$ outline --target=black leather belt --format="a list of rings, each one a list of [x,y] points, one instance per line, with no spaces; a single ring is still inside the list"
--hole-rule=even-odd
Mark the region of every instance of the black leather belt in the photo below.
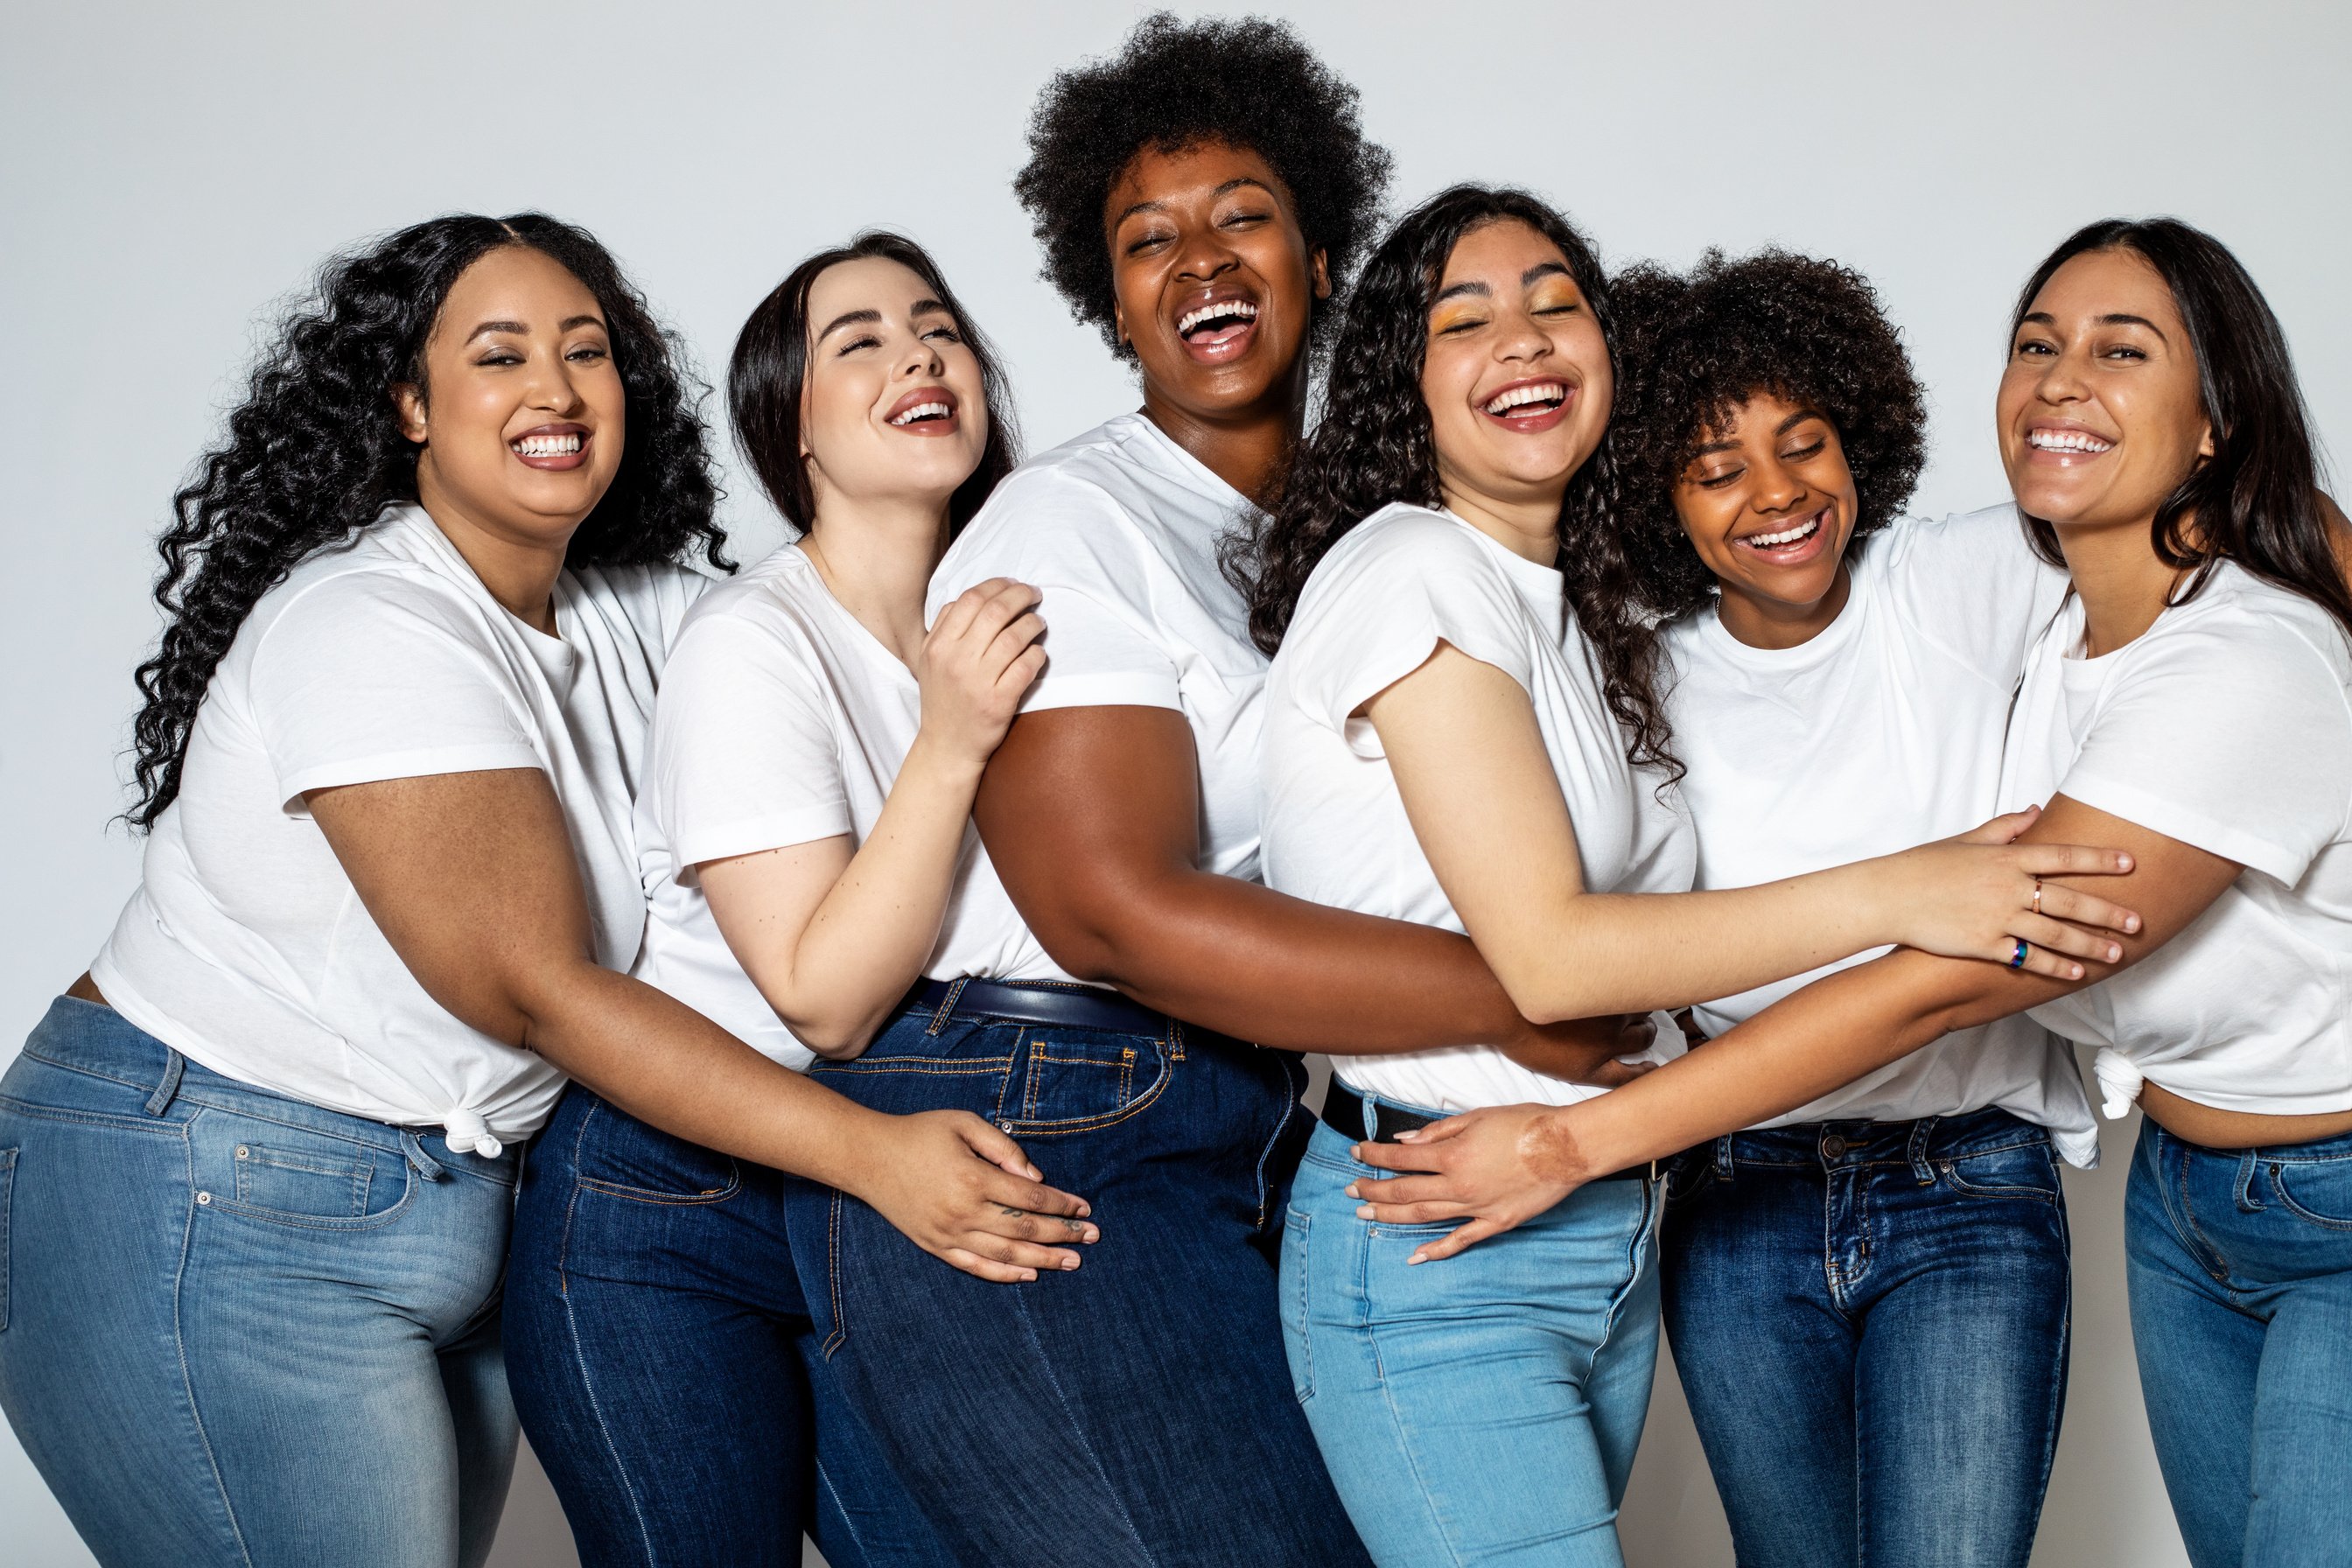
[[[1025,1023],[1104,1029],[1134,1034],[1164,1035],[1171,1026],[1169,1017],[1108,989],[1055,982],[1002,982],[981,979],[926,980],[917,982],[901,1004],[902,1010],[945,1016],[986,1017]],[[1213,1037],[1208,1031],[1188,1031],[1189,1037]]]
[[[1446,1118],[1415,1113],[1386,1103],[1371,1102],[1335,1078],[1329,1085],[1321,1120],[1335,1131],[1352,1141],[1396,1143],[1400,1133],[1425,1127]],[[1654,1163],[1623,1169],[1593,1179],[1601,1181],[1655,1177]]]

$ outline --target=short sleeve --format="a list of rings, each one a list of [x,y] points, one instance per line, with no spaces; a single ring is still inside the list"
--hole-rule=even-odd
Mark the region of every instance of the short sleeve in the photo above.
[[[2337,668],[2291,624],[2234,610],[2150,634],[2115,677],[2058,794],[2295,885],[2323,848],[2343,837],[2352,800],[2352,699]]]
[[[406,777],[546,765],[517,679],[476,605],[434,584],[392,573],[369,571],[335,575],[299,593],[262,629],[248,677],[252,712],[287,812],[307,816],[302,796],[309,791]]]
[[[680,871],[704,862],[848,834],[854,826],[821,663],[796,629],[737,613],[697,618],[681,633],[672,651],[655,715],[649,771],[654,815]]]
[[[926,618],[932,621],[958,595],[991,577],[1011,578],[1038,588],[1046,666],[1022,702],[1022,711],[1087,706],[1144,706],[1180,709],[1179,666],[1150,607],[1154,567],[1134,526],[1112,499],[1095,486],[1047,470],[1024,470],[1006,480],[943,561],[930,585]]]
[[[1349,719],[1363,704],[1425,663],[1442,642],[1501,670],[1532,695],[1533,656],[1527,634],[1528,614],[1514,586],[1461,525],[1429,513],[1400,516],[1358,547],[1335,552],[1311,577],[1279,657],[1288,665],[1286,689],[1314,721],[1339,732],[1360,756],[1384,754],[1370,725]]]
[[[2063,569],[2044,562],[2033,552],[2013,503],[1936,520],[1899,519],[1872,548],[1886,551],[1885,584],[1900,615],[1962,663],[2002,685],[2015,681],[2027,651],[2047,626],[2063,600],[2068,581]]]

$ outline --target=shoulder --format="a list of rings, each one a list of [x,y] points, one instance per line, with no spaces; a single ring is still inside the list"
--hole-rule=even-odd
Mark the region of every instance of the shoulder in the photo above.
[[[682,616],[672,658],[719,648],[739,649],[780,646],[798,651],[811,647],[818,635],[818,619],[809,594],[815,576],[806,559],[795,547],[788,543],[729,579],[709,584]]]
[[[2248,699],[2261,700],[2264,685],[2282,686],[2301,696],[2337,699],[2352,712],[2352,644],[2331,615],[2310,600],[2226,562],[2220,565],[2195,597],[2170,609],[2128,650],[2125,668],[2136,678],[2198,672],[2219,685],[2242,689]]]
[[[391,636],[440,636],[457,643],[488,647],[495,640],[478,595],[431,563],[376,549],[365,535],[353,544],[313,553],[258,601],[247,620],[257,647],[366,648]]]
[[[1350,530],[1327,554],[1310,576],[1308,594],[1318,581],[1328,584],[1327,591],[1349,584],[1460,579],[1486,580],[1499,577],[1489,550],[1459,521],[1433,510],[1399,501],[1379,510]]]

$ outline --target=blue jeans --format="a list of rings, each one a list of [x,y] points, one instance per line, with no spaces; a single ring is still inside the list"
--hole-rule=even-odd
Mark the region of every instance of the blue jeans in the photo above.
[[[1647,1179],[1594,1182],[1541,1215],[1445,1260],[1408,1267],[1414,1247],[1454,1228],[1454,1224],[1389,1226],[1360,1220],[1347,1184],[1383,1174],[1352,1159],[1349,1140],[1326,1127],[1316,1131],[1295,1185],[1281,1271],[1285,1331],[1293,1384],[1349,1513],[1380,1568],[1614,1568],[1622,1562],[1614,1527],[1649,1403],[1657,1348],[1656,1184]]]
[[[847,1398],[944,1537],[975,1564],[1087,1563],[1087,1568],[1355,1568],[1364,1562],[1293,1398],[1283,1360],[1272,1253],[1289,1173],[1310,1118],[1296,1100],[1305,1070],[1297,1058],[1165,1025],[1158,1034],[907,1012],[854,1062],[814,1064],[811,1076],[859,1102],[893,1114],[944,1107],[976,1111],[1018,1140],[1049,1183],[1087,1198],[1102,1234],[1078,1269],[1011,1286],[978,1280],[926,1255],[857,1199],[812,1185],[787,1194],[791,1242],[830,1363]]]
[[[2352,1134],[2296,1145],[2223,1151],[2186,1142],[2149,1121],[2143,1124],[2127,1186],[2126,1235],[2131,1318],[2145,1399],[2166,1486],[2195,1568],[2336,1568],[2352,1559]]]
[[[515,1457],[516,1426],[501,1365],[499,1302],[518,1159],[453,1152],[443,1141],[273,1095],[206,1071],[99,1004],[59,997],[0,1082],[0,1407],[86,1542],[109,1568],[267,1568],[364,1563],[371,1568],[454,1568],[487,1559]]]
[[[1733,1134],[1675,1162],[1665,1244],[1664,1320],[1687,1400],[1727,1515],[1741,1568],[1825,1568],[1868,1563],[1910,1568],[2026,1568],[2055,1448],[2066,1376],[2071,1287],[2068,1237],[2059,1176],[2046,1131],[1996,1109],[1906,1122],[1830,1121]]]
[[[712,1568],[797,1568],[803,1531],[812,1533],[834,1568],[951,1568],[954,1563],[844,1405],[820,1356],[784,1232],[784,1194],[796,1179],[725,1156],[649,1127],[574,1084],[531,1149],[517,1211],[506,1310],[509,1373],[524,1426],[560,1496],[586,1567],[706,1564]]]

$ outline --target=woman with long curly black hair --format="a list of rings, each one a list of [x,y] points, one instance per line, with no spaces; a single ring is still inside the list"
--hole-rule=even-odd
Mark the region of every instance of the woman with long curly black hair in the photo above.
[[[2066,576],[2034,556],[2010,504],[1941,521],[1898,521],[1925,454],[1925,403],[1899,337],[1864,278],[1832,262],[1769,250],[1734,261],[1712,254],[1688,275],[1638,268],[1614,282],[1627,367],[1614,434],[1625,470],[1624,517],[1652,605],[1667,614],[1672,717],[1706,889],[1800,875],[1963,829],[1998,809],[2004,731],[2028,647],[2060,607]],[[1806,1106],[1685,1154],[1673,1168],[1663,1277],[1664,1322],[1744,1563],[1770,1568],[1892,1557],[1925,1568],[2024,1568],[2046,1487],[2066,1385],[2070,1268],[2059,1157],[2086,1166],[2095,1158],[2095,1122],[2070,1049],[2018,1016],[1959,1032]],[[1720,1036],[1815,976],[1801,976],[1696,1005],[1691,1033]]]
[[[1782,978],[1890,940],[1987,957],[2046,918],[2028,912],[2033,876],[2104,859],[2096,850],[2017,850],[1997,842],[2021,825],[1991,824],[1987,844],[1942,843],[1769,886],[1691,894],[1697,846],[1672,784],[1674,744],[1656,683],[1657,637],[1636,596],[1608,431],[1618,375],[1606,283],[1591,247],[1557,213],[1522,192],[1462,185],[1404,217],[1368,261],[1333,358],[1326,422],[1308,442],[1255,551],[1254,625],[1278,647],[1268,679],[1264,753],[1265,875],[1272,889],[1353,910],[1466,933],[1529,1018],[1658,1008]],[[1442,1211],[1368,1225],[1359,1203],[1382,1196],[1360,1154],[1460,1111],[1527,1117],[1606,1093],[1628,1070],[1573,1083],[1533,1072],[1492,1046],[1364,1056],[1336,1037],[1331,1095],[1297,1179],[1283,1265],[1285,1323],[1294,1378],[1336,1483],[1375,1559],[1387,1565],[1496,1561],[1615,1564],[1614,1521],[1646,1410],[1657,1336],[1656,1173],[1639,1164],[1506,1226],[1485,1215],[1448,1241]],[[2057,943],[2084,953],[2108,952],[2105,938],[2068,931]],[[2106,906],[2069,901],[2049,913],[2120,921]],[[1464,1262],[1410,1267],[1493,1237]]]
[[[151,830],[142,883],[90,970],[54,1004],[0,1085],[0,1174],[13,1186],[0,1404],[84,1538],[108,1564],[392,1563],[452,1568],[487,1557],[515,1450],[516,1422],[502,1368],[499,1295],[520,1152],[572,1072],[634,1114],[709,1147],[824,1177],[925,1234],[987,1231],[1003,1207],[1066,1213],[1077,1205],[1031,1182],[1017,1147],[975,1117],[882,1119],[811,1084],[653,988],[625,977],[646,921],[631,814],[663,652],[701,582],[684,563],[721,558],[701,425],[670,340],[593,237],[541,215],[435,218],[334,261],[285,326],[163,540],[165,639],[142,674],[138,821]]]

